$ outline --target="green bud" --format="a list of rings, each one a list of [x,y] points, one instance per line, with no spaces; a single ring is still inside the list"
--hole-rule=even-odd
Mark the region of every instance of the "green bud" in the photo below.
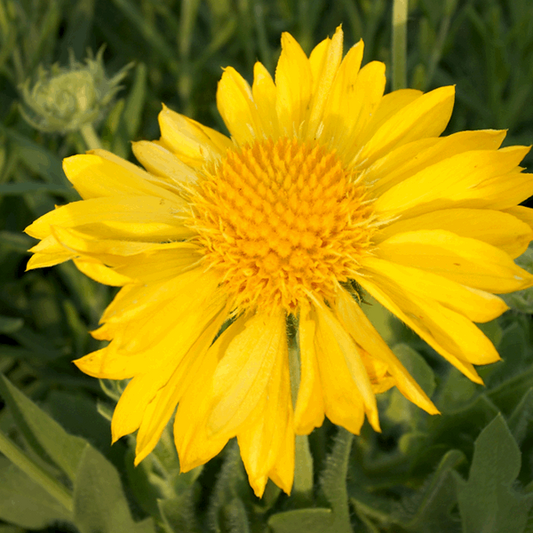
[[[28,80],[20,87],[23,101],[20,108],[23,117],[31,125],[37,129],[47,132],[66,132],[80,129],[87,124],[92,124],[103,117],[107,108],[120,88],[119,84],[126,74],[131,65],[124,67],[121,71],[111,78],[106,77],[102,58],[104,50],[102,46],[94,59],[91,51],[84,64],[77,62],[71,54],[70,61],[70,66],[65,68],[55,64],[48,70],[39,65],[37,80],[34,85]]]

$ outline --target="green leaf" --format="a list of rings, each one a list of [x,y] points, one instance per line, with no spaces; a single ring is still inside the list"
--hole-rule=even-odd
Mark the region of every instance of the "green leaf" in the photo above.
[[[452,516],[452,511],[457,502],[456,485],[453,472],[459,465],[465,461],[465,457],[463,453],[457,450],[452,450],[445,454],[436,470],[416,493],[401,502],[405,510],[398,520],[401,527],[410,533],[426,533],[430,531],[445,531],[449,533],[461,531],[460,524],[456,517]]]
[[[533,494],[523,495],[516,491],[512,486],[519,474],[521,463],[520,451],[503,418],[500,414],[482,431],[475,443],[475,449],[468,480],[464,481],[457,473],[456,480],[458,484],[458,499],[463,528],[463,533],[523,533],[526,524],[529,510],[533,503]]]
[[[154,525],[151,518],[137,523],[133,521],[122,487],[119,474],[115,468],[103,455],[87,444],[83,452],[74,484],[74,523],[81,533],[155,533]]]
[[[487,392],[487,396],[496,404],[501,411],[507,414],[513,411],[524,395],[533,385],[533,368],[530,364],[530,368],[522,372],[507,380],[497,387]]]
[[[0,392],[9,408],[18,427],[34,452],[47,463],[50,459],[74,482],[79,462],[86,443],[83,439],[68,435],[63,428],[15,387],[5,377],[0,375]]]
[[[274,533],[294,533],[298,531],[304,531],[307,533],[335,533],[342,530],[335,529],[335,520],[331,509],[321,508],[308,509],[294,510],[276,514],[270,517],[268,524]]]
[[[438,394],[437,405],[446,412],[449,412],[463,409],[480,391],[479,385],[473,382],[455,368],[450,368],[448,373],[444,381],[439,388]]]
[[[58,522],[71,522],[71,514],[54,498],[43,488],[7,459],[0,456],[0,494],[0,519],[27,529],[42,529]]]
[[[528,434],[528,431],[530,424],[533,420],[533,388],[530,388],[523,397],[518,405],[513,412],[508,422],[509,428],[515,439],[520,446]]]

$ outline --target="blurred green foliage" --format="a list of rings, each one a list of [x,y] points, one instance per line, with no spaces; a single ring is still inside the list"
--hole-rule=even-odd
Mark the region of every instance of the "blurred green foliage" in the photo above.
[[[308,533],[353,531],[380,532],[533,532],[532,498],[533,488],[533,334],[529,315],[512,312],[484,327],[505,360],[481,370],[487,388],[474,385],[447,366],[399,324],[375,308],[371,310],[385,337],[443,412],[431,418],[393,392],[381,397],[383,433],[378,436],[367,427],[350,450],[352,438],[328,424],[310,437],[317,479],[312,509],[302,509],[270,484],[261,502],[252,496],[235,445],[202,469],[178,476],[172,438],[166,433],[154,453],[135,470],[132,466],[133,437],[109,447],[109,421],[103,415],[113,408],[97,381],[82,375],[70,362],[99,346],[86,331],[94,329],[114,290],[88,280],[70,264],[24,273],[32,240],[21,232],[32,221],[57,205],[78,199],[60,167],[62,158],[87,149],[86,140],[78,130],[64,135],[39,133],[24,121],[20,112],[21,85],[54,63],[67,66],[70,54],[79,61],[105,44],[104,63],[109,77],[134,62],[108,115],[96,127],[104,147],[131,160],[130,140],[158,138],[157,114],[162,103],[224,132],[215,104],[215,93],[222,66],[232,65],[250,80],[254,62],[260,59],[272,73],[279,53],[280,32],[289,30],[307,51],[342,23],[346,49],[363,37],[366,62],[376,59],[390,63],[391,0],[0,0],[0,370],[10,381],[2,380],[1,394],[9,408],[0,410],[1,448],[10,460],[0,456],[0,533],[40,529],[54,531],[92,531],[206,531],[229,532],[263,531],[267,526],[276,533],[306,529]],[[418,0],[410,2],[408,26],[408,86],[427,90],[443,84],[456,84],[457,102],[448,133],[464,129],[509,128],[506,144],[530,144],[533,137],[533,7],[531,0]],[[472,495],[482,494],[493,514],[487,519]],[[515,307],[531,313],[530,295],[522,294]],[[348,476],[347,492],[341,493],[330,481]],[[70,449],[70,463],[61,454]],[[91,500],[90,509],[79,504]]]

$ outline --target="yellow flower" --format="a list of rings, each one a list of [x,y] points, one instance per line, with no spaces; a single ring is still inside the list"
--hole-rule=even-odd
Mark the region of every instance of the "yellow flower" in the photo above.
[[[415,90],[399,90],[384,96],[385,65],[374,61],[360,69],[364,43],[358,42],[342,60],[343,34],[339,28],[332,39],[321,41],[308,58],[290,34],[284,34],[275,82],[260,62],[255,64],[252,88],[231,66],[224,71],[217,93],[217,105],[231,135],[231,139],[164,107],[159,117],[161,140],[134,143],[134,152],[146,171],[101,149],[65,159],[64,171],[83,199],[42,216],[26,230],[40,240],[27,268],[50,266],[72,258],[81,271],[100,282],[123,287],[104,313],[95,337],[111,341],[108,346],[75,362],[88,375],[111,379],[131,379],[116,408],[112,423],[113,441],[138,429],[136,463],[149,454],[175,411],[174,432],[182,472],[209,461],[236,435],[253,490],[260,497],[269,477],[289,494],[293,482],[295,434],[308,434],[327,418],[357,434],[366,416],[374,429],[380,430],[375,394],[395,386],[410,400],[431,414],[438,411],[376,332],[361,309],[359,295],[364,290],[418,333],[426,342],[473,381],[482,383],[473,366],[498,361],[496,349],[473,323],[492,320],[508,308],[494,293],[508,293],[533,285],[533,277],[513,263],[532,239],[533,211],[516,205],[533,193],[533,179],[518,166],[528,147],[500,148],[505,131],[467,131],[440,138],[453,110],[454,87],[443,87],[425,94]]]

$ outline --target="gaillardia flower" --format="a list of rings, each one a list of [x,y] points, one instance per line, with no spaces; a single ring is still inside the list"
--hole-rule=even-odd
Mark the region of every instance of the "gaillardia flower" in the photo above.
[[[113,441],[137,430],[136,463],[149,455],[174,412],[174,434],[182,472],[207,462],[235,435],[254,493],[261,495],[269,477],[289,494],[293,482],[295,434],[308,434],[327,418],[357,434],[365,418],[379,431],[375,394],[396,386],[404,396],[431,414],[438,411],[384,342],[361,310],[360,295],[366,292],[421,336],[427,343],[474,382],[482,382],[473,366],[499,360],[494,346],[473,323],[490,321],[508,309],[498,295],[533,285],[533,277],[513,263],[532,239],[533,211],[517,205],[533,193],[533,179],[518,166],[528,147],[500,148],[505,131],[467,131],[440,138],[453,110],[454,87],[443,87],[424,94],[416,90],[399,90],[384,96],[384,64],[373,61],[360,69],[364,43],[358,42],[342,60],[343,36],[341,29],[318,45],[308,58],[290,34],[282,35],[282,50],[274,80],[261,63],[256,63],[252,87],[232,68],[225,69],[218,87],[217,104],[231,138],[163,107],[160,116],[161,140],[135,142],[132,149],[146,171],[101,149],[65,159],[64,171],[83,199],[41,216],[26,232],[39,240],[28,268],[49,266],[72,259],[80,270],[99,282],[123,287],[106,310],[94,337],[110,341],[108,346],[75,361],[83,372],[102,379],[131,379],[117,405],[112,422]]]

